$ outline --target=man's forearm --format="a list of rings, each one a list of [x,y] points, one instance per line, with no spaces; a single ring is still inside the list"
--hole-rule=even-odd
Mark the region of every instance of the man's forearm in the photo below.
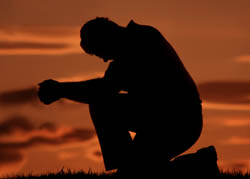
[[[64,82],[60,83],[60,92],[62,97],[65,98],[75,101],[83,103],[89,103],[94,100],[101,96],[102,96],[103,93],[105,93],[105,86],[102,78],[96,78],[98,79],[94,79],[80,82]]]

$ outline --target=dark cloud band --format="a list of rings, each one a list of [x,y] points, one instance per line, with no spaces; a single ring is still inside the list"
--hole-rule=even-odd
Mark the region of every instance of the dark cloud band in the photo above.
[[[0,93],[0,105],[3,106],[16,105],[33,102],[37,102],[38,101],[37,92],[37,88],[35,87],[31,87],[29,88],[21,89],[4,92]]]
[[[200,94],[200,95],[202,99],[207,101],[223,103],[236,104],[250,104],[250,81],[244,81],[246,82],[238,81],[211,81],[213,82],[208,82],[199,84],[198,87]]]
[[[30,132],[34,130],[35,128],[35,126],[28,120],[25,117],[16,115],[17,116],[13,116],[4,121],[0,123],[0,136],[9,135],[13,133],[18,130],[19,131],[26,132]]]
[[[26,139],[22,141],[16,141],[12,139],[12,141],[0,141],[0,167],[12,163],[17,163],[22,161],[24,157],[24,151],[31,147],[36,146],[46,146],[44,145],[55,146],[62,145],[77,142],[85,142],[94,137],[96,132],[90,129],[78,128],[73,128],[69,130],[64,131],[61,135],[55,135],[60,128],[53,123],[49,122],[46,122],[36,126],[29,120],[25,117],[16,115],[16,116],[11,117],[0,123],[0,137],[14,136],[16,131],[22,132],[22,134],[29,134],[30,138]],[[47,130],[46,134],[43,132],[39,133],[40,130]]]
[[[63,49],[68,47],[70,45],[63,43],[49,43],[33,42],[18,42],[4,41],[0,41],[0,49],[9,49],[7,50],[14,49]]]
[[[34,86],[35,87],[30,87],[22,89],[12,90],[8,91],[0,92],[0,107],[3,108],[9,107],[18,106],[26,104],[32,104],[33,107],[39,105],[43,105],[45,104],[41,103],[39,99],[37,94],[38,90],[38,88]],[[61,107],[68,107],[72,106],[75,107],[71,109],[76,109],[76,107],[88,106],[86,104],[82,103],[68,103],[67,104],[66,99],[60,99],[59,101],[58,99],[57,105]]]
[[[0,152],[0,167],[3,166],[7,165],[5,164],[17,163],[21,162],[24,158],[24,157],[21,152],[14,149],[2,149],[1,147]]]
[[[4,121],[2,122],[0,122],[0,136],[2,136],[11,135],[17,131],[19,132],[26,133],[30,133],[36,130],[45,130],[51,132],[57,132],[55,131],[59,128],[54,123],[50,122],[45,122],[38,126],[36,126],[27,118],[23,116],[19,115],[13,115],[15,116],[11,116]]]

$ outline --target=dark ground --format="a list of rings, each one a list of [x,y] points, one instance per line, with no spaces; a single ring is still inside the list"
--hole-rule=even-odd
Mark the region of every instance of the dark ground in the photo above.
[[[69,169],[66,171],[62,169],[62,170],[56,173],[51,173],[39,175],[33,175],[31,174],[23,175],[9,176],[0,178],[3,179],[59,179],[70,178],[74,179],[92,178],[102,178],[119,177],[121,177],[116,174],[118,173],[105,174],[107,173],[96,173],[88,172],[88,173],[81,171],[73,172]],[[228,179],[250,179],[250,173],[243,173],[240,171],[230,172],[226,172],[220,171],[220,173],[218,177],[215,178]],[[208,178],[206,176],[208,175],[204,174],[204,178]],[[170,178],[175,178],[173,175],[172,177],[168,177]],[[164,173],[162,176],[165,178],[168,178],[166,177],[164,177]],[[182,175],[185,176],[185,175],[186,174]],[[133,177],[133,175],[130,176]],[[154,172],[157,173],[159,172]]]

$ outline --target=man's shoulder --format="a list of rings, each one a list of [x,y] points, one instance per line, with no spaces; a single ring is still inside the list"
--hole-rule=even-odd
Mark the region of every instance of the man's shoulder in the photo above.
[[[140,44],[143,46],[147,45],[148,46],[162,45],[162,41],[166,46],[166,40],[159,30],[152,26],[148,25],[144,25],[138,24],[131,20],[127,27],[128,30],[130,35],[133,39],[133,40],[137,39],[139,44]]]
[[[127,26],[126,28],[132,31],[139,31],[143,33],[144,32],[159,33],[160,33],[159,30],[158,30],[154,27],[149,25],[145,25],[139,24],[137,23],[132,20],[131,20]]]

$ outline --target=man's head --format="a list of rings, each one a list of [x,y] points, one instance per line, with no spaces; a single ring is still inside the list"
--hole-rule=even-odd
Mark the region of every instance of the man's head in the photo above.
[[[108,18],[98,17],[97,18],[89,21],[85,24],[83,26],[81,29],[80,33],[81,39],[81,44],[80,44],[84,51],[89,54],[95,55],[103,59],[106,63],[109,59],[113,59],[116,53],[119,40],[120,30],[121,32],[122,27],[111,21]]]

